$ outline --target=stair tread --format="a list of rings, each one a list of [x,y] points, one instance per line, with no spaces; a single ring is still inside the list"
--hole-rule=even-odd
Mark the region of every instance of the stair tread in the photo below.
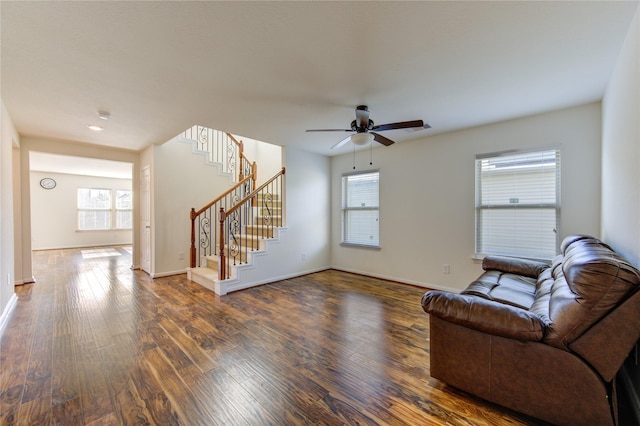
[[[218,271],[212,268],[206,267],[195,267],[197,268],[192,268],[191,272],[204,277],[208,279],[215,280],[219,279],[218,278]]]

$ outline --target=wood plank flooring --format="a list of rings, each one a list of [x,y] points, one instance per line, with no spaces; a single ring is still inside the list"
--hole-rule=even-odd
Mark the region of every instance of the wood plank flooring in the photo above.
[[[428,425],[536,425],[534,420],[490,404],[453,389],[429,377],[428,318],[419,305],[425,289],[331,270],[283,281],[219,297],[181,275],[152,280],[143,272],[130,270],[131,260],[127,247],[34,251],[34,273],[37,283],[17,287],[18,301],[0,341],[0,425],[113,425],[124,424],[169,425],[303,425],[307,424]]]

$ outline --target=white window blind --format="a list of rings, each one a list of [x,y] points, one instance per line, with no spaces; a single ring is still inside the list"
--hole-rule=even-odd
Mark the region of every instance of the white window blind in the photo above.
[[[476,157],[476,256],[482,256],[492,254],[513,256],[543,260],[552,259],[558,252],[558,235],[560,215],[560,150],[546,150],[545,151],[508,153]]]
[[[131,229],[132,225],[132,211],[133,203],[131,190],[118,190],[91,188],[78,188],[77,193],[78,225],[78,230],[98,230],[121,229]],[[114,201],[113,192],[115,192],[115,204]]]
[[[342,178],[342,243],[378,247],[379,243],[379,171],[374,171],[361,173],[345,174]]]
[[[102,230],[111,228],[111,190],[105,189],[79,188],[77,192],[78,222],[78,229],[83,230]]]
[[[132,191],[128,190],[116,190],[116,228],[121,229],[132,229],[132,212],[133,202]]]

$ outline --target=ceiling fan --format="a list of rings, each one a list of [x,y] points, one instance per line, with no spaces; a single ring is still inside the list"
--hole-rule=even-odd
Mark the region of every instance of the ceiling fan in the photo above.
[[[416,120],[384,124],[380,125],[375,125],[373,120],[369,119],[369,111],[367,105],[361,105],[356,107],[355,111],[356,119],[352,121],[350,129],[316,129],[306,130],[306,132],[324,132],[328,131],[343,132],[357,132],[347,137],[331,147],[333,149],[341,147],[350,140],[357,145],[365,145],[374,140],[386,146],[393,144],[395,142],[375,132],[390,130],[410,128],[430,128],[431,126],[421,120]]]

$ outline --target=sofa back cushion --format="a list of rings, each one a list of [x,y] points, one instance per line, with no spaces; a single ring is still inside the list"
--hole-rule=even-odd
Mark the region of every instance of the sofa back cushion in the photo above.
[[[550,288],[549,307],[549,316],[550,322],[543,341],[554,346],[565,348],[618,305],[640,286],[640,272],[605,244],[595,238],[586,236],[571,236],[564,240],[561,248],[563,252],[561,262],[554,262],[552,269],[553,283]]]

